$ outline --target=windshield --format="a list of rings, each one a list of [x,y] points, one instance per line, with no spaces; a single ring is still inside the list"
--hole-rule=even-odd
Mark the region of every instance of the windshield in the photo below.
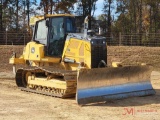
[[[68,17],[70,18],[66,18],[66,32],[69,33],[74,33],[75,31],[75,26],[74,21],[75,23],[74,18]]]

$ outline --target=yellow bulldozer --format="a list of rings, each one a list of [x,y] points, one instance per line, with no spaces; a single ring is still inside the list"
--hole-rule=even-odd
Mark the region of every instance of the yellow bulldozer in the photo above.
[[[104,101],[116,99],[119,99],[136,96],[143,96],[156,94],[150,82],[151,69],[147,66],[121,66],[117,64],[113,64],[113,66],[107,66],[107,47],[106,38],[101,36],[96,36],[92,31],[88,32],[88,22],[89,18],[87,16],[84,21],[84,33],[76,33],[75,18],[73,15],[67,14],[56,14],[54,15],[46,15],[42,17],[37,17],[31,19],[30,23],[34,28],[32,40],[27,44],[23,51],[23,53],[20,57],[16,57],[16,53],[15,52],[9,61],[13,66],[15,73],[15,78],[17,86],[22,90],[56,97],[65,98],[76,97],[77,104],[85,104]],[[15,72],[16,64],[23,64],[23,68],[19,68]]]

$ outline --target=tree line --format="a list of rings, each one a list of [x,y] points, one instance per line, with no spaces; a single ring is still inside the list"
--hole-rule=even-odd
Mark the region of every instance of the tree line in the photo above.
[[[92,16],[93,19],[98,19],[101,20],[100,26],[102,27],[107,34],[105,35],[111,36],[112,33],[118,33],[120,32],[125,34],[134,33],[157,33],[159,32],[160,24],[160,0],[103,0],[103,3],[102,14],[96,16],[96,18],[95,17],[95,12],[99,6],[97,6],[97,1],[99,0],[0,0],[0,31],[5,31],[6,29],[10,31],[27,31],[29,23],[29,20],[30,16],[37,15],[61,13],[69,13],[74,14],[78,16],[82,16],[84,18],[88,15]],[[91,22],[89,26],[91,29]]]

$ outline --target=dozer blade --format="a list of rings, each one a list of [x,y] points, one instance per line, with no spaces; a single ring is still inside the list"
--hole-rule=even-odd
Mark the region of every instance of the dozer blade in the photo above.
[[[120,99],[129,97],[138,96],[144,96],[156,94],[152,87],[150,80],[151,70],[148,66],[126,66],[128,67],[108,68],[100,68],[88,70],[84,69],[79,71],[79,74],[77,82],[77,90],[76,99],[78,104],[85,104],[90,103],[99,102],[116,99]]]

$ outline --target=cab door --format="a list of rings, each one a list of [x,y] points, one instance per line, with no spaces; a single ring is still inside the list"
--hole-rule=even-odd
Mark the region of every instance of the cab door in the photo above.
[[[65,41],[64,36],[65,38],[64,22],[64,18],[62,17],[55,17],[50,19],[50,24],[51,24],[49,28],[49,34],[48,38],[49,36],[48,43],[48,55],[50,56],[61,57],[62,55],[63,50]]]

